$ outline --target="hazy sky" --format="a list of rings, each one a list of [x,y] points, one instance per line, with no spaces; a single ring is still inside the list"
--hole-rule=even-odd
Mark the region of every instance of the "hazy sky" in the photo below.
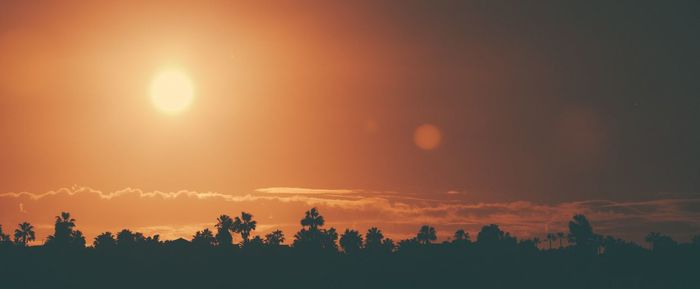
[[[0,6],[0,221],[7,229],[23,218],[48,226],[60,210],[72,210],[79,221],[92,222],[88,237],[99,231],[124,226],[173,230],[171,236],[188,236],[194,228],[209,225],[221,213],[253,212],[265,225],[295,226],[307,207],[319,204],[343,226],[362,227],[381,220],[398,237],[414,231],[421,222],[433,222],[449,230],[465,226],[474,231],[485,222],[508,222],[505,227],[524,234],[562,228],[574,212],[589,212],[605,225],[628,220],[635,228],[608,227],[608,232],[637,237],[653,228],[682,236],[698,231],[700,172],[700,6],[697,1],[578,1],[443,1],[353,1],[340,4],[326,1],[259,3],[152,1],[1,1]],[[159,72],[175,66],[190,77],[195,91],[192,106],[176,114],[165,114],[152,104],[148,88]],[[134,221],[114,224],[98,217],[105,210]],[[191,195],[141,196],[142,192],[175,192],[185,190]],[[415,141],[417,127],[431,124],[419,134],[442,138]],[[519,214],[531,208],[533,220]],[[24,191],[34,195],[3,194]],[[194,216],[178,217],[183,210]]]

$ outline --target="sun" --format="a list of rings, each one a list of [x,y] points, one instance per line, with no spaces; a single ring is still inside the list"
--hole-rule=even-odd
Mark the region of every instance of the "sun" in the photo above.
[[[150,91],[151,100],[155,107],[164,112],[174,114],[186,110],[192,103],[194,96],[194,88],[191,80],[186,73],[180,70],[165,70],[156,75],[151,84]]]

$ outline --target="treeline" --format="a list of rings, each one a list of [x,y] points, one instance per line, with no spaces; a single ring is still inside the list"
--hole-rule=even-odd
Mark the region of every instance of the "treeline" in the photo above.
[[[283,246],[286,236],[280,229],[265,235],[250,237],[258,226],[251,213],[243,212],[234,218],[224,214],[217,218],[214,232],[207,228],[196,232],[189,241],[183,239],[162,241],[159,235],[147,236],[141,233],[125,229],[115,233],[105,232],[95,237],[90,248],[81,231],[76,229],[76,220],[67,212],[63,212],[55,218],[54,234],[48,236],[43,246],[48,248],[73,249],[91,248],[97,250],[106,250],[120,248],[151,247],[174,243],[199,247],[243,248]],[[563,241],[579,251],[588,251],[599,254],[621,249],[634,250],[647,250],[638,244],[610,236],[597,235],[585,215],[575,215],[568,224],[569,232],[548,233],[543,238],[519,239],[500,229],[498,225],[492,224],[482,227],[475,240],[463,229],[458,230],[443,244],[466,245],[479,245],[484,248],[493,247],[509,247],[527,250],[548,249],[565,249]],[[437,239],[437,230],[427,224],[420,227],[415,237],[396,242],[389,238],[385,238],[381,230],[375,227],[370,228],[364,235],[357,230],[347,229],[340,235],[335,228],[324,229],[325,219],[316,208],[311,208],[300,221],[302,228],[294,236],[292,247],[302,249],[315,249],[337,251],[348,254],[352,254],[365,250],[390,253],[433,244]],[[3,248],[14,247],[27,247],[29,243],[36,240],[36,236],[33,225],[27,222],[19,224],[12,237],[4,233],[0,225],[0,244]],[[694,236],[689,244],[680,244],[669,236],[656,232],[650,232],[645,239],[653,251],[671,250],[677,248],[700,246],[700,235]],[[239,234],[241,240],[240,244],[234,244],[234,234]]]
[[[281,230],[275,230],[263,236],[253,236],[258,224],[246,211],[235,217],[220,215],[213,230],[206,228],[195,233],[190,239],[163,240],[157,235],[151,236],[125,229],[118,232],[104,232],[93,239],[90,246],[69,213],[62,213],[55,218],[54,231],[41,246],[27,246],[36,239],[33,225],[25,222],[19,225],[12,235],[0,232],[0,288],[325,288],[616,288],[700,288],[700,237],[694,237],[690,243],[679,243],[664,234],[650,233],[645,240],[651,245],[646,248],[632,242],[598,234],[584,215],[575,215],[568,224],[568,232],[550,233],[543,238],[519,239],[494,224],[483,226],[475,237],[463,230],[457,230],[447,241],[437,242],[437,229],[428,225],[421,226],[414,237],[397,241],[387,238],[379,228],[373,227],[365,232],[349,229],[339,233],[335,228],[325,226],[325,218],[314,208],[305,213],[300,223],[302,228],[289,239]]]

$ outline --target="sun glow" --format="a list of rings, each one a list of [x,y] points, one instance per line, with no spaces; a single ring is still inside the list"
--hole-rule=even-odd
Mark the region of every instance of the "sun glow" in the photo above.
[[[194,96],[194,88],[191,80],[182,70],[167,70],[159,73],[153,80],[151,84],[150,91],[151,99],[155,107],[164,112],[169,113],[177,113],[186,110],[192,103]]]

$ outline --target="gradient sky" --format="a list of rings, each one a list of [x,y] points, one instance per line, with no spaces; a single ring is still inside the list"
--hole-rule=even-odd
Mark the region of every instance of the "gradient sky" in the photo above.
[[[363,228],[376,224],[397,238],[411,235],[421,223],[435,224],[443,237],[460,226],[474,232],[482,225],[495,222],[524,237],[562,229],[573,213],[587,213],[604,232],[637,240],[649,230],[663,231],[683,240],[700,230],[700,23],[698,2],[582,1],[577,3],[502,1],[354,1],[347,3],[305,1],[293,3],[142,1],[1,1],[0,6],[0,223],[7,230],[25,219],[37,224],[42,240],[50,230],[52,218],[62,210],[72,211],[89,238],[102,231],[130,227],[175,238],[212,224],[218,214],[251,211],[259,220],[261,233],[281,226],[291,237],[305,209],[318,205],[333,226]],[[197,92],[191,108],[178,114],[163,114],[149,101],[149,85],[159,71],[175,65],[190,76]],[[415,142],[416,129],[430,123],[428,134],[442,135],[434,149],[424,150],[425,140]]]

